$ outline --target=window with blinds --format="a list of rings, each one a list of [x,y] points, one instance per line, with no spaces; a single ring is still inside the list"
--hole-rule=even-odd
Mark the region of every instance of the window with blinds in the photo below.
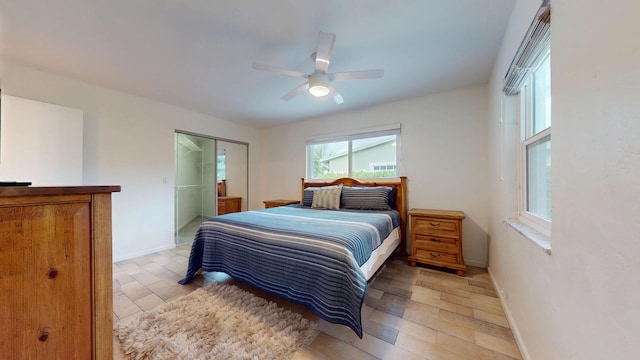
[[[532,72],[537,66],[548,52],[550,48],[550,37],[551,12],[550,1],[546,0],[542,5],[530,27],[513,60],[505,76],[504,87],[504,91],[506,95],[517,95],[520,91],[526,79],[529,78]]]
[[[539,9],[520,46],[504,78],[504,93],[509,96],[518,96],[520,105],[520,138],[518,151],[520,155],[519,196],[519,220],[548,236],[551,230],[552,210],[551,177],[552,165],[551,151],[552,133],[552,114],[551,107],[552,101],[551,64],[551,12],[550,1],[545,1]]]

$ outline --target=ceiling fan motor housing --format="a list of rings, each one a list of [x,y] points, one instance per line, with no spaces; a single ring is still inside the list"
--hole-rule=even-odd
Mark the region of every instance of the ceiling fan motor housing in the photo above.
[[[328,75],[320,72],[314,72],[309,78],[309,92],[313,95],[318,97],[327,95],[330,91],[329,86],[329,80]]]

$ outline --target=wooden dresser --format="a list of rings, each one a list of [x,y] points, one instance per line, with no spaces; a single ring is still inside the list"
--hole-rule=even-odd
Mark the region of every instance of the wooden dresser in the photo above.
[[[218,215],[223,215],[229,213],[237,212],[241,211],[241,207],[242,197],[224,196],[219,196],[217,202],[218,200]]]
[[[84,186],[80,187],[0,187],[0,324],[0,356],[16,359],[113,359],[113,346],[111,210],[111,193],[120,191],[120,186]]]
[[[464,276],[466,272],[466,267],[464,263],[462,247],[462,221],[466,216],[463,212],[457,211],[416,209],[412,209],[408,212],[410,219],[410,231],[411,253],[408,259],[410,266],[414,266],[418,263],[428,264],[452,269],[456,270],[457,275]]]
[[[301,202],[298,200],[286,200],[281,199],[277,200],[267,200],[263,201],[265,208],[271,208],[275,207],[284,206],[292,204],[298,204]]]

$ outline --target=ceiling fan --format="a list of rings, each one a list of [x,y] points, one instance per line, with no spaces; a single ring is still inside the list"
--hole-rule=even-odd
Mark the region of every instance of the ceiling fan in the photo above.
[[[273,72],[289,76],[307,79],[307,81],[281,97],[281,99],[288,101],[302,92],[308,90],[310,94],[316,97],[322,97],[331,94],[334,100],[338,104],[344,103],[344,99],[330,83],[334,82],[348,80],[367,79],[380,78],[384,76],[384,71],[380,69],[358,71],[327,73],[331,58],[336,36],[330,33],[320,32],[317,49],[311,56],[315,64],[314,71],[310,74],[297,71],[284,69],[268,65],[261,64],[254,62],[252,67],[255,69]]]

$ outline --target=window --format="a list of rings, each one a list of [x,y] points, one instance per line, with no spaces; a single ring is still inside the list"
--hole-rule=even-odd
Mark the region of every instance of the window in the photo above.
[[[374,129],[366,131],[307,140],[307,178],[314,179],[335,179],[343,177],[351,177],[361,179],[390,178],[398,177],[397,172],[398,145],[399,139],[399,124],[388,129]]]
[[[526,81],[520,93],[521,101],[521,141],[522,175],[520,179],[521,187],[521,198],[520,215],[526,222],[530,222],[549,230],[552,217],[551,208],[551,83],[550,54],[548,53]]]
[[[551,176],[552,169],[551,148],[552,137],[551,98],[551,72],[550,35],[551,13],[550,0],[545,0],[539,9],[505,76],[504,94],[509,95],[519,95],[520,113],[520,135],[519,148],[520,160],[518,185],[519,193],[518,220],[548,237],[551,229],[552,211]]]

